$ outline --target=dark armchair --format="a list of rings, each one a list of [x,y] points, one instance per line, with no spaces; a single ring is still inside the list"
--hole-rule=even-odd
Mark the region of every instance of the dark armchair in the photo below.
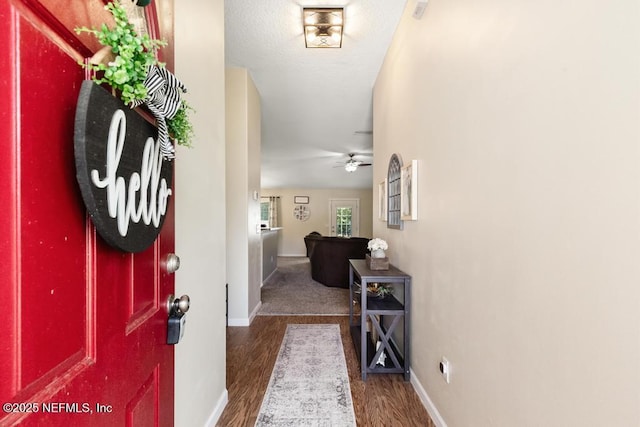
[[[349,259],[364,259],[367,252],[368,238],[356,237],[349,238],[322,236],[315,234],[306,235],[304,239],[311,266],[311,273],[313,280],[317,281],[327,286],[349,288]]]

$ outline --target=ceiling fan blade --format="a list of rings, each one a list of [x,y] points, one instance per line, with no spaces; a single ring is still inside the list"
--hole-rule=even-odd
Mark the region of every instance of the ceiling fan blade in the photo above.
[[[370,166],[373,164],[369,163],[361,163],[357,166]]]

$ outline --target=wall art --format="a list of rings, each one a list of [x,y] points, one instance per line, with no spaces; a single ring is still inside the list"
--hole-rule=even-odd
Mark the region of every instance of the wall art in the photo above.
[[[387,179],[378,184],[378,219],[383,221],[387,221]]]
[[[401,168],[401,220],[418,220],[418,164],[417,160],[412,160],[408,165]]]

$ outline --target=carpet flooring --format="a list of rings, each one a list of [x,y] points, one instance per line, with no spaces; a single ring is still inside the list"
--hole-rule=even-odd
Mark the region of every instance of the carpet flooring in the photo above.
[[[337,426],[343,427],[356,426],[356,422],[343,346],[341,339],[340,326],[336,324],[288,324],[268,385],[255,426],[263,427],[272,426],[310,427]]]
[[[264,283],[261,292],[262,305],[258,315],[349,315],[349,289],[328,287],[312,279],[309,259],[305,257],[279,257],[277,269]]]

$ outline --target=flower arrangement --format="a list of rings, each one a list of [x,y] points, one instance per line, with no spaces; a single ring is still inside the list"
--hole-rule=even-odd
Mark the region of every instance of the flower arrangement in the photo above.
[[[367,293],[371,294],[380,298],[383,298],[393,293],[393,287],[391,284],[379,283],[372,283],[367,286]]]
[[[388,245],[386,241],[382,239],[378,238],[374,238],[374,239],[369,240],[367,247],[369,251],[382,250],[386,250],[388,249]]]

